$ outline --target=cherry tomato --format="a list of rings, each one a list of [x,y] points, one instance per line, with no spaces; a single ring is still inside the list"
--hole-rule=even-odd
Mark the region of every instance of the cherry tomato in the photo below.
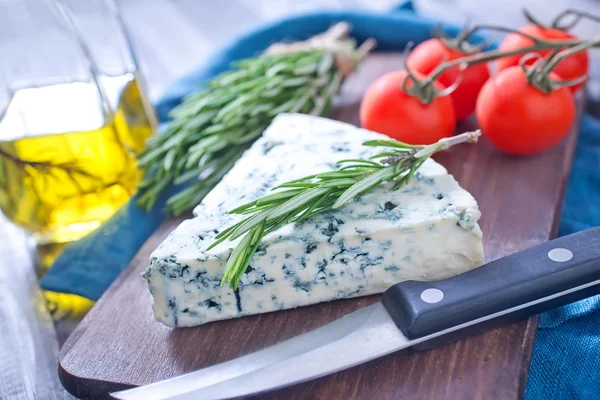
[[[462,80],[458,86],[450,95],[454,103],[454,107],[457,120],[463,120],[475,111],[477,96],[481,88],[488,79],[490,75],[487,64],[478,64],[467,68],[462,74]],[[410,70],[417,71],[424,75],[428,75],[440,64],[445,61],[451,61],[466,56],[457,50],[447,47],[440,39],[430,39],[418,45],[412,52],[407,59],[407,65]],[[442,73],[437,80],[445,87],[449,87],[459,79],[460,72],[457,66]]]
[[[589,65],[589,56],[588,51],[581,51],[570,56],[561,61],[552,71],[565,80],[569,80],[581,77],[588,73]],[[556,29],[543,28],[532,24],[521,28],[520,31],[543,39],[556,41],[567,40],[575,40],[578,38],[565,31]],[[529,39],[524,37],[516,33],[511,33],[505,37],[499,48],[502,51],[508,51],[530,46],[534,43]],[[517,65],[523,55],[507,57],[500,58],[496,63],[498,71]],[[581,83],[570,87],[571,91],[575,92],[584,85],[585,81]],[[545,57],[551,50],[535,52]],[[535,60],[532,59],[526,63],[530,66]]]
[[[482,89],[477,102],[476,113],[480,125],[486,137],[498,148],[508,153],[516,155],[530,155],[540,153],[553,147],[563,140],[568,133],[575,120],[576,112],[574,99],[569,89],[565,87],[557,89],[547,94],[530,85],[526,80],[526,75],[520,66],[514,66],[503,70],[489,80]],[[560,79],[557,75],[551,73],[551,78]]]
[[[452,136],[456,123],[452,101],[449,97],[437,97],[431,104],[425,105],[417,98],[406,94],[403,89],[403,82],[407,75],[406,70],[401,70],[382,75],[369,87],[360,105],[360,120],[363,127],[389,136],[394,139],[411,144],[431,144],[444,137]],[[414,73],[416,79],[424,79],[420,73]],[[440,83],[435,82],[436,89],[443,89]],[[408,81],[408,87],[411,87],[412,82]]]

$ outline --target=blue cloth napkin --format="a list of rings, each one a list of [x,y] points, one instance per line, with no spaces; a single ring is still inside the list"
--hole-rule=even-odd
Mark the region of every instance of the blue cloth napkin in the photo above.
[[[595,296],[585,300],[552,310],[541,315],[532,358],[525,398],[530,400],[577,399],[600,399],[600,296]],[[559,232],[560,236],[600,225],[600,122],[585,114],[580,125],[580,135],[565,200]]]
[[[415,15],[411,2],[406,2],[391,13],[379,14],[360,12],[322,12],[298,16],[265,26],[242,37],[213,56],[202,68],[178,81],[156,105],[160,119],[166,122],[168,112],[181,101],[183,96],[198,89],[209,78],[227,69],[231,61],[255,55],[272,43],[284,40],[301,40],[322,32],[337,21],[347,21],[353,26],[352,34],[360,41],[373,36],[378,42],[377,51],[401,51],[409,41],[418,43],[429,38],[437,22]],[[596,297],[542,314],[534,352],[526,395],[527,399],[599,398],[600,391],[600,297]],[[43,289],[76,294],[95,300],[99,298],[151,234],[167,218],[162,209],[169,194],[165,194],[150,213],[133,206],[134,199],[101,227],[81,240],[68,246],[41,282]],[[600,123],[589,116],[584,116],[580,128],[580,136],[565,203],[560,233],[566,234],[600,224]],[[457,28],[448,28],[451,33]]]

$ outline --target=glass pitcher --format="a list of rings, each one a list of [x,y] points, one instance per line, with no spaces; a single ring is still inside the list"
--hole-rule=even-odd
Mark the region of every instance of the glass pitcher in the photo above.
[[[78,239],[101,224],[132,196],[141,177],[134,158],[155,128],[155,118],[144,91],[136,60],[116,5],[112,0],[0,0],[0,209],[13,222],[29,231],[39,245],[69,242]]]

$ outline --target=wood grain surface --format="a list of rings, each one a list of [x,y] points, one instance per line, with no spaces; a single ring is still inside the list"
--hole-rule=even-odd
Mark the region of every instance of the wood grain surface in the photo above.
[[[149,255],[181,220],[172,220],[166,222],[147,242],[132,262],[81,323],[65,344],[60,355],[59,376],[66,389],[78,397],[102,397],[114,390],[151,383],[234,358],[310,330],[379,300],[379,296],[337,301],[291,310],[216,322],[193,328],[170,329],[154,320],[151,308],[152,299],[140,274],[147,267]],[[468,399],[512,399],[520,397],[524,391],[537,323],[537,317],[423,352],[411,350],[399,352],[339,373],[262,396],[271,399],[436,399],[445,398]],[[500,154],[484,139],[476,146],[460,146],[436,157],[478,201],[483,214],[481,221],[487,260],[492,260],[547,240],[555,235],[578,132],[573,131],[559,147],[536,157],[518,158]],[[376,77],[401,65],[401,57],[395,54],[370,56],[355,75],[345,83],[334,118],[357,124],[359,101],[365,89]],[[464,130],[473,128],[470,121],[458,128]]]

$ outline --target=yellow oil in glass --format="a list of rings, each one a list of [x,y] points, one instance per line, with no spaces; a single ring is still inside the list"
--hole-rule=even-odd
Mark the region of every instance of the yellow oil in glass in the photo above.
[[[134,74],[98,78],[104,91],[102,96],[94,83],[77,82],[22,89],[15,92],[0,121],[0,209],[12,221],[30,232],[39,244],[67,242],[78,239],[101,224],[132,196],[141,177],[135,161],[135,153],[141,150],[145,141],[153,133],[153,122]]]
[[[13,222],[29,231],[35,240],[39,275],[43,275],[59,254],[66,243],[80,238],[101,224],[132,196],[141,177],[141,172],[136,168],[135,154],[143,148],[145,141],[154,131],[154,118],[134,73],[118,76],[100,76],[98,82],[103,89],[102,94],[94,82],[59,83],[16,90],[5,107],[0,110],[0,210]],[[46,291],[45,295],[47,306],[55,319],[81,318],[94,302],[75,295]]]
[[[66,320],[71,321],[80,321],[96,302],[74,294],[44,290],[43,294],[45,308],[51,315],[54,321],[58,322]],[[35,249],[38,278],[41,278],[48,270],[56,258],[62,251],[67,243],[49,243],[47,244],[38,244]]]

